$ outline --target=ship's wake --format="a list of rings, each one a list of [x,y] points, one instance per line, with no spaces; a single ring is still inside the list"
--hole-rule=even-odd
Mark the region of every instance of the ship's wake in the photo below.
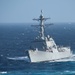
[[[12,60],[20,60],[18,61],[23,60],[25,60],[23,61],[29,62],[29,60],[28,56],[24,56],[20,57],[7,57],[7,59]]]

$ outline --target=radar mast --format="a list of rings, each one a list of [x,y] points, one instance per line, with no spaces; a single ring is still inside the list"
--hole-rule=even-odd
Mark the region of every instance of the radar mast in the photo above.
[[[44,18],[42,9],[41,12],[41,14],[38,19],[34,19],[32,20],[40,21],[39,27],[40,25],[40,39],[44,39],[43,40],[45,39],[45,34],[44,27],[45,27],[44,23],[47,19],[51,19],[49,18]]]

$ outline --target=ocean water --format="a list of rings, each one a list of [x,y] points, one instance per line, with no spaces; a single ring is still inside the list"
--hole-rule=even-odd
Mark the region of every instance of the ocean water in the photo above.
[[[75,57],[74,57],[70,59],[69,60],[68,62],[67,58],[65,61],[55,62],[50,62],[34,63],[30,63],[25,61],[25,59],[24,59],[27,54],[26,51],[27,50],[30,48],[31,43],[35,38],[36,37],[39,35],[38,32],[39,29],[36,27],[32,27],[31,25],[33,24],[29,23],[23,24],[24,23],[17,24],[13,24],[15,23],[9,24],[9,23],[7,24],[0,24],[0,75],[75,75]],[[45,34],[50,35],[53,37],[57,45],[66,46],[70,46],[73,53],[74,55],[75,53],[75,23],[54,23],[54,25],[50,26],[46,26],[45,33]],[[15,58],[15,60],[11,60],[7,58],[12,58],[10,57]]]

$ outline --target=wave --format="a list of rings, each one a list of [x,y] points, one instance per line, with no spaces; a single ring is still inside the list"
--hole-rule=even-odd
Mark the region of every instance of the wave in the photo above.
[[[4,71],[0,72],[0,74],[6,74],[7,72],[8,71]]]
[[[64,71],[59,71],[52,73],[54,72],[48,74],[55,75],[68,75],[72,74],[75,75],[75,71],[71,71],[68,70]]]
[[[64,75],[68,74],[72,74],[75,75],[75,71],[71,71],[68,70],[61,72],[61,74],[66,74]]]
[[[21,57],[7,57],[7,59],[12,60],[21,60],[28,61],[29,63],[29,59],[28,56],[23,56]]]

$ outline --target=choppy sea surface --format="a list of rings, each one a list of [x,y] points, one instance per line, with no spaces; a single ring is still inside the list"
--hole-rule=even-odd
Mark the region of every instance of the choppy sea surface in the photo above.
[[[32,63],[26,62],[25,58],[27,54],[26,51],[27,50],[30,48],[31,43],[35,38],[36,37],[39,35],[38,30],[39,30],[38,27],[34,27],[30,26],[33,24],[29,23],[24,23],[26,24],[21,23],[17,24],[19,23],[14,24],[13,22],[12,24],[8,23],[9,24],[0,24],[0,75],[75,75],[75,57],[72,58],[68,60],[67,58],[65,61],[53,62],[46,62],[36,63]],[[54,23],[54,25],[50,26],[46,26],[45,33],[45,34],[50,35],[53,37],[57,45],[66,46],[70,46],[74,56],[75,54],[75,23]],[[16,60],[11,60],[7,58],[11,58],[11,57],[15,59]]]

